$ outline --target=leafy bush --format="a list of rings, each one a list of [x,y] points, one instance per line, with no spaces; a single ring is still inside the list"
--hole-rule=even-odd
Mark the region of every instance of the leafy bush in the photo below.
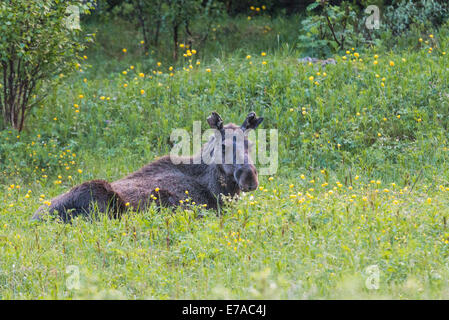
[[[83,41],[79,36],[79,29],[70,27],[67,19],[69,6],[77,6],[88,13],[89,4],[82,4],[78,1],[36,0],[8,0],[0,3],[0,72],[1,76],[0,85],[0,106],[3,122],[0,129],[9,125],[20,131],[23,129],[25,119],[31,108],[40,100],[31,97],[39,92],[42,98],[44,90],[39,91],[38,89],[50,86],[48,82],[53,76],[73,70],[80,51],[84,48]]]
[[[427,0],[415,1],[405,0],[388,5],[384,5],[388,1],[380,1],[374,2],[362,1],[358,5],[351,1],[341,1],[338,5],[334,5],[332,0],[318,0],[307,7],[308,16],[302,22],[301,33],[299,37],[299,46],[307,55],[320,56],[326,56],[338,52],[343,52],[349,47],[365,46],[378,44],[382,41],[387,46],[397,45],[399,36],[406,35],[412,29],[416,33],[423,33],[440,26],[445,22],[449,8],[447,3],[436,0]],[[382,9],[383,15],[380,22],[380,28],[371,30],[365,27],[366,17],[364,9],[373,3]]]
[[[392,33],[397,36],[402,34],[410,29],[413,24],[419,26],[422,31],[438,27],[444,22],[448,12],[449,6],[447,3],[434,0],[421,0],[419,1],[403,0],[396,4],[386,7],[383,17],[383,22]]]
[[[357,9],[346,0],[339,5],[333,5],[327,0],[322,1],[317,1],[311,4],[307,7],[307,11],[310,13],[308,17],[302,21],[302,30],[299,44],[300,48],[306,51],[306,53],[315,56],[325,56],[338,51],[343,50],[348,46],[354,45],[357,23]]]

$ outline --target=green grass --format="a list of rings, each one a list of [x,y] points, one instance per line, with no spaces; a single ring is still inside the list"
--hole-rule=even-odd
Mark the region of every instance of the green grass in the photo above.
[[[42,106],[35,109],[24,132],[0,131],[0,298],[176,298],[449,298],[447,257],[449,253],[448,207],[448,82],[448,28],[443,28],[428,44],[416,42],[413,47],[394,52],[378,49],[362,50],[357,48],[344,58],[336,56],[337,64],[324,67],[297,63],[300,53],[291,45],[252,46],[219,55],[221,47],[211,50],[218,58],[193,56],[191,64],[185,59],[174,65],[173,76],[169,75],[170,62],[157,58],[141,61],[131,47],[124,58],[119,45],[112,45],[107,54],[90,53],[75,75],[61,78]],[[218,111],[226,121],[241,122],[248,111],[253,110],[264,117],[263,128],[279,130],[279,167],[276,176],[260,178],[260,189],[227,206],[219,218],[212,211],[202,210],[203,218],[197,218],[200,209],[157,213],[154,208],[142,213],[129,213],[120,220],[99,219],[93,222],[80,219],[69,225],[53,222],[32,223],[28,220],[39,205],[82,181],[100,177],[112,182],[171,150],[170,133],[173,128],[192,130],[193,121],[204,120],[212,110]],[[81,276],[81,289],[72,291],[67,285],[68,266],[78,266]],[[377,265],[380,271],[379,290],[368,290],[366,267]],[[362,61],[352,61],[356,51]],[[378,54],[378,65],[372,64]]]

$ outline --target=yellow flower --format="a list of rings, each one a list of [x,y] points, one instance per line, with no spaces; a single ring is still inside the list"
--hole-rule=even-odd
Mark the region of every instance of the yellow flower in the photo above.
[[[374,59],[376,59],[377,60],[379,56],[376,54],[375,56],[374,54]]]
[[[251,55],[247,55],[246,58],[247,59],[251,59]]]
[[[128,207],[130,204],[129,202],[126,202],[125,205],[126,206]]]
[[[123,53],[126,53],[127,51],[126,47],[125,49],[124,47],[122,50]]]
[[[125,75],[127,74],[127,71],[123,71],[122,74]]]
[[[144,40],[141,40],[140,43],[143,44],[145,43]]]
[[[139,77],[143,78],[145,76],[144,73],[139,73]]]
[[[183,48],[185,46],[182,42],[179,46],[181,48]]]
[[[390,61],[389,64],[392,68],[395,64],[394,61]]]
[[[156,189],[155,187],[155,192],[159,192],[160,189],[157,187]]]
[[[81,99],[85,98],[84,97],[84,95],[80,94],[79,97]]]
[[[161,62],[157,62],[157,66],[161,66]]]
[[[261,55],[262,56],[266,56],[266,52],[262,52]]]
[[[206,72],[211,72],[211,70],[212,69],[208,68],[207,67]]]
[[[356,51],[354,54],[354,57],[358,58],[359,56],[359,55]]]
[[[76,170],[79,171],[77,172],[81,174],[83,171],[80,169]]]
[[[140,91],[141,95],[145,94],[145,92],[142,88]]]
[[[313,75],[312,77],[311,75],[309,78],[310,81],[313,81],[314,79]]]
[[[265,65],[268,63],[266,61],[262,61],[262,64]]]
[[[106,97],[102,96],[101,95],[100,100],[105,100],[105,98]]]

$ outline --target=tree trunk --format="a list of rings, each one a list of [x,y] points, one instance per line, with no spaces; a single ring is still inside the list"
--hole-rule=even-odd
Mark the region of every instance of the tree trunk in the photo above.
[[[139,0],[137,3],[138,15],[138,19],[141,26],[142,31],[144,40],[144,48],[145,52],[148,52],[149,50],[149,43],[147,26],[145,22],[145,17],[141,1]]]
[[[177,61],[178,55],[177,53],[178,49],[178,34],[179,24],[175,23],[173,27],[173,42],[174,47],[173,56],[174,60]]]

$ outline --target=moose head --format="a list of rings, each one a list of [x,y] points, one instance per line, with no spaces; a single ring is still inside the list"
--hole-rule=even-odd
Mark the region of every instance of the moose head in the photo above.
[[[258,174],[256,169],[250,156],[251,147],[252,143],[248,139],[248,132],[252,129],[256,129],[264,119],[261,117],[257,117],[253,111],[249,113],[241,126],[231,123],[224,125],[222,119],[218,113],[214,112],[206,119],[211,128],[215,130],[215,134],[209,142],[209,148],[203,149],[203,155],[208,156],[221,172],[226,176],[227,180],[234,180],[241,191],[251,191],[256,189],[258,185]]]

